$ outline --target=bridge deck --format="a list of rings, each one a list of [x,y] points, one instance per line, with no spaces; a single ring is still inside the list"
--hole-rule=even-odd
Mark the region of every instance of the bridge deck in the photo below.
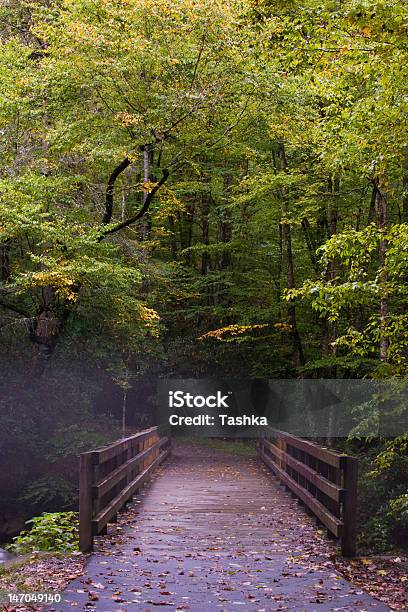
[[[277,483],[273,477],[256,459],[181,444],[174,449],[173,456],[120,517],[119,522],[109,530],[109,535],[97,539],[96,550],[88,562],[86,575],[70,584],[66,592],[66,603],[58,606],[58,610],[91,610],[118,612],[122,610],[148,612],[163,606],[176,610],[190,610],[194,612],[237,609],[258,611],[287,610],[299,611],[326,610],[390,610],[338,576],[330,560],[332,545],[327,543],[311,518]]]

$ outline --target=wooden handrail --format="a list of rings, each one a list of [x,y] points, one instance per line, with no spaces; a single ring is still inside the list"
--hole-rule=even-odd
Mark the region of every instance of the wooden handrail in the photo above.
[[[357,500],[357,477],[358,463],[355,458],[322,447],[308,440],[298,438],[285,432],[268,427],[262,429],[258,444],[260,457],[284,485],[303,502],[336,538],[340,538],[343,556],[354,556],[356,551],[355,537]]]
[[[160,437],[158,426],[152,428],[116,442],[103,448],[80,454],[80,493],[79,514],[80,548],[84,553],[92,550],[94,536],[104,532],[109,521],[116,520],[116,514],[132,496],[150,477],[154,469],[170,454],[170,438],[166,436]]]

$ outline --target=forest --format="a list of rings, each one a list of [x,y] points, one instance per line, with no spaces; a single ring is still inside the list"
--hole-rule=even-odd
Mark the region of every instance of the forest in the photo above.
[[[0,1],[0,453],[0,538],[7,543],[24,527],[24,521],[43,512],[76,511],[78,495],[76,468],[79,453],[120,437],[123,425],[131,432],[154,422],[156,380],[165,378],[296,379],[351,379],[406,382],[408,354],[408,69],[407,6],[403,0],[4,0]],[[382,552],[400,547],[408,534],[408,406],[397,402],[395,412],[403,425],[393,438],[358,434],[333,442],[360,458],[360,545]]]

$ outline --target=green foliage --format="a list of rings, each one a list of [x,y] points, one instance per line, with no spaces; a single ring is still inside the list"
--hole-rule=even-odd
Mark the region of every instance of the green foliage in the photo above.
[[[68,425],[56,430],[53,436],[49,440],[48,445],[49,451],[46,459],[52,462],[56,462],[62,458],[76,457],[82,452],[107,445],[111,441],[111,433],[110,429],[112,425],[107,419],[106,422],[98,423],[99,427],[92,431],[88,431],[84,423],[75,423]]]
[[[105,419],[111,408],[98,400],[98,381],[128,389],[144,376],[296,377],[406,377],[408,348],[407,293],[408,212],[406,7],[404,1],[288,1],[248,0],[224,3],[214,0],[62,0],[57,2],[9,0],[0,7],[0,336],[6,349],[2,354],[1,451],[16,472],[19,455],[34,469],[25,483],[29,503],[46,504],[49,486],[42,457],[65,474],[73,470],[75,454],[106,437],[92,421]],[[398,511],[403,512],[407,471],[397,468],[399,486],[383,456],[366,483],[381,488],[372,530],[379,545],[392,536]],[[361,409],[361,440],[372,415],[369,404]],[[70,493],[61,481],[57,505],[68,508]],[[403,425],[405,412],[397,406],[394,415]]]
[[[389,501],[389,508],[388,517],[392,523],[397,538],[400,538],[403,534],[408,535],[408,493],[407,493]]]
[[[19,499],[23,504],[27,504],[31,507],[41,509],[49,507],[58,507],[62,509],[68,509],[72,507],[77,500],[77,491],[75,486],[68,480],[61,475],[48,475],[34,480],[25,488],[24,493]]]
[[[326,269],[332,264],[344,267],[347,271],[347,277],[337,277],[331,281],[320,279],[306,281],[301,288],[287,291],[285,295],[287,300],[298,298],[310,300],[312,309],[332,322],[338,321],[345,310],[353,308],[371,308],[379,313],[369,317],[366,326],[363,330],[350,325],[336,340],[336,346],[348,348],[355,355],[361,357],[369,357],[378,345],[381,335],[388,340],[388,357],[402,372],[405,366],[408,343],[408,329],[406,313],[399,308],[395,314],[388,314],[386,324],[382,321],[379,308],[380,301],[386,295],[390,302],[402,305],[406,303],[407,293],[403,280],[407,271],[408,252],[407,245],[408,228],[407,224],[394,225],[386,232],[371,224],[359,232],[353,229],[334,235],[320,248],[322,269]],[[381,239],[386,241],[387,247],[386,263],[379,268],[377,257]]]
[[[404,435],[396,438],[386,443],[384,449],[380,452],[376,458],[376,466],[372,473],[373,476],[380,477],[384,474],[390,475],[397,480],[403,473],[408,471],[408,435]]]
[[[378,553],[388,552],[392,546],[392,540],[389,521],[384,516],[384,512],[376,508],[377,512],[375,516],[371,516],[367,518],[361,531],[360,531],[358,539],[360,546],[373,550]]]
[[[402,545],[408,535],[408,498],[407,493],[408,471],[408,436],[404,435],[384,442],[380,447],[371,451],[369,457],[362,455],[360,459],[363,474],[360,478],[360,505],[361,543],[380,551],[386,551],[394,546],[398,547]]]
[[[71,552],[79,550],[79,537],[78,514],[74,512],[60,512],[58,513],[44,513],[40,516],[35,517],[26,522],[31,528],[22,532],[14,539],[14,543],[8,547],[10,551],[20,554],[24,554],[34,551]]]

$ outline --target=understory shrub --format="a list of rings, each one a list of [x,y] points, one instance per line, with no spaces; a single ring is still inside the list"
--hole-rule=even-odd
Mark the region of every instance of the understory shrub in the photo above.
[[[54,513],[44,513],[27,521],[26,524],[31,526],[31,528],[23,531],[14,538],[14,543],[9,545],[8,549],[17,554],[23,554],[35,551],[70,552],[79,550],[79,516],[77,512],[58,512]]]
[[[359,486],[360,524],[361,533],[360,538],[360,544],[365,545],[379,552],[384,552],[395,548],[405,547],[408,540],[408,436],[404,435],[392,440],[384,440],[371,456],[360,456],[361,473]]]

